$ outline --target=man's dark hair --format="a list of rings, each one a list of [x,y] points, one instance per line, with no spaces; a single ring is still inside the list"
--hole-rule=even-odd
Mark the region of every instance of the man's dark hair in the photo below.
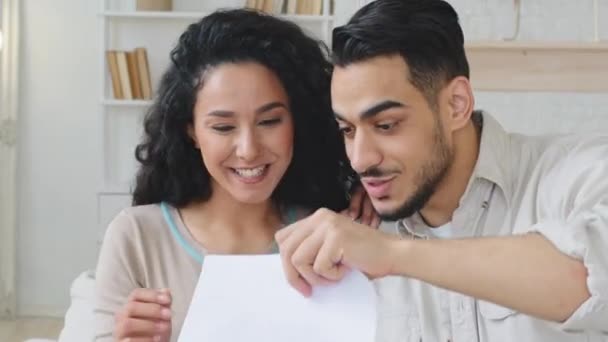
[[[469,68],[464,49],[464,38],[457,14],[450,4],[442,0],[376,0],[363,7],[350,19],[346,25],[335,28],[333,32],[333,63],[340,67],[380,56],[399,55],[406,61],[410,71],[409,80],[416,88],[422,92],[431,106],[435,106],[437,93],[446,83],[458,76],[469,77]]]
[[[327,57],[327,48],[319,42],[307,36],[296,24],[251,10],[239,9],[217,11],[190,25],[181,36],[176,46],[171,52],[171,64],[163,76],[154,102],[145,119],[143,142],[136,147],[136,158],[141,164],[137,175],[133,198],[134,206],[165,201],[179,208],[193,201],[205,201],[211,196],[210,176],[188,132],[188,125],[193,123],[193,110],[198,90],[203,86],[205,72],[224,63],[256,62],[262,64],[276,74],[287,93],[294,126],[294,146],[293,159],[272,197],[281,206],[295,205],[311,209],[325,207],[339,211],[348,205],[347,188],[353,174],[345,154],[343,142],[333,115],[330,99],[330,82],[332,66]]]

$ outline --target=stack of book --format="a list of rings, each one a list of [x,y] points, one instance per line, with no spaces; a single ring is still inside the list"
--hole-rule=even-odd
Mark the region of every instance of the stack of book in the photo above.
[[[246,0],[246,7],[255,9],[274,14],[304,15],[319,15],[323,14],[323,0]]]
[[[142,99],[147,100],[152,98],[152,89],[150,77],[150,73],[146,49],[141,47],[131,51],[122,51],[112,50],[106,51],[106,56],[108,63],[110,74],[114,98],[124,100]]]

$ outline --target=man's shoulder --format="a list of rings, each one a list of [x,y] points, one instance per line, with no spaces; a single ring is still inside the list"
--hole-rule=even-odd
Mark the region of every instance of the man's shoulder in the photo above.
[[[566,135],[546,137],[543,145],[539,152],[539,163],[546,164],[550,166],[561,166],[575,169],[580,166],[597,161],[608,158],[608,135],[595,134],[589,135],[571,134],[573,135]]]
[[[580,162],[594,160],[601,156],[605,157],[608,150],[608,134],[585,134],[552,135],[530,136],[511,133],[510,136],[512,155],[516,156],[527,157],[532,161],[537,161],[540,165],[544,164],[553,165],[564,163]]]
[[[530,181],[537,182],[538,186],[537,191],[563,197],[567,193],[577,193],[592,186],[603,187],[608,186],[608,182],[603,180],[608,169],[608,135],[595,134],[591,135],[568,135],[549,137],[538,151],[537,160],[534,164],[533,172],[529,176]]]

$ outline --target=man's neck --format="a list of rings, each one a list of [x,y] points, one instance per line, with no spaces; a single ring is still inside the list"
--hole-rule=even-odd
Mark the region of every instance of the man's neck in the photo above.
[[[454,159],[445,176],[438,186],[435,192],[423,209],[418,212],[426,224],[432,227],[437,227],[451,221],[453,213],[458,207],[461,198],[465,192],[476,165],[479,152],[481,133],[481,127],[472,121],[463,129],[454,135]]]

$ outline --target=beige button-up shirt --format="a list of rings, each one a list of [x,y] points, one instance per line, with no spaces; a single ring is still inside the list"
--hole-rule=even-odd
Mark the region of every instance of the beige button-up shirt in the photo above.
[[[542,234],[564,253],[583,261],[588,270],[587,285],[592,296],[565,322],[560,324],[539,319],[487,302],[435,287],[419,281],[402,277],[389,277],[377,280],[375,284],[379,297],[377,342],[432,341],[482,342],[567,341],[597,341],[608,342],[608,136],[557,136],[533,137],[507,133],[490,115],[484,114],[484,118],[479,157],[472,177],[451,222],[454,237],[500,236],[533,232]],[[382,228],[408,237],[433,238],[419,216],[415,216],[396,223],[383,223]]]

